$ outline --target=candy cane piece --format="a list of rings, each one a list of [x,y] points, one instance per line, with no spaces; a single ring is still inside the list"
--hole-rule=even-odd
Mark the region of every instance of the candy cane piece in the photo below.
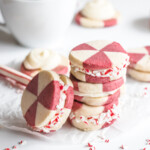
[[[4,66],[0,65],[0,75],[6,78],[9,78],[17,82],[18,83],[19,83],[26,86],[31,80],[32,78],[31,77],[24,74],[20,72],[6,66]]]

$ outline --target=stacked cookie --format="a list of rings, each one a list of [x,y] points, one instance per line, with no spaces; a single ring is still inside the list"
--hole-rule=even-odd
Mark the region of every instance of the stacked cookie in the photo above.
[[[118,104],[118,99],[120,95],[120,91],[124,84],[125,83],[126,69],[129,63],[129,56],[119,43],[110,41],[91,41],[93,42],[84,43],[72,49],[70,53],[69,57],[71,64],[71,79],[73,83],[74,87],[75,100],[72,111],[69,117],[72,125],[79,129],[88,131],[89,130],[94,130],[102,128],[108,126],[114,122],[118,117],[118,110],[117,112]]]
[[[130,59],[130,64],[128,68],[128,74],[135,79],[141,81],[146,82],[150,82],[150,46],[146,46],[141,48],[130,49],[128,55],[129,53]]]

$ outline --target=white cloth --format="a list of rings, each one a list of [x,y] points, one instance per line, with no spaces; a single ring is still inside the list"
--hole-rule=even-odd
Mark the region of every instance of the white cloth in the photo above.
[[[119,120],[115,122],[112,126],[103,130],[88,132],[84,132],[77,129],[73,127],[68,123],[65,124],[61,129],[56,132],[55,132],[48,134],[43,134],[36,132],[30,130],[27,126],[22,114],[20,106],[21,98],[22,93],[17,93],[19,92],[17,88],[15,88],[11,87],[9,83],[3,80],[3,78],[0,78],[0,90],[1,88],[0,97],[0,126],[2,126],[10,129],[19,131],[24,132],[45,138],[51,142],[55,141],[64,143],[67,141],[69,143],[73,143],[75,144],[80,143],[84,144],[94,139],[96,140],[97,139],[97,135],[102,135],[104,131],[105,132],[105,136],[110,138],[114,137],[123,132],[128,132],[142,122],[142,120],[147,119],[149,118],[150,114],[150,108],[149,110],[150,102],[150,84],[148,83],[142,83],[129,78],[127,79],[126,88],[127,89],[126,94],[121,99],[121,116]],[[146,97],[143,97],[144,92],[149,93]],[[147,90],[143,89],[145,88],[149,88]]]

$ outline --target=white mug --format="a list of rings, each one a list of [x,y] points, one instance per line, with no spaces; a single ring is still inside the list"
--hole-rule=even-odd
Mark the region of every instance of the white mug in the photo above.
[[[21,44],[28,47],[46,47],[44,48],[52,47],[56,47],[64,35],[65,32],[71,23],[75,11],[77,0],[0,0],[0,7],[7,27],[10,32],[20,44]]]

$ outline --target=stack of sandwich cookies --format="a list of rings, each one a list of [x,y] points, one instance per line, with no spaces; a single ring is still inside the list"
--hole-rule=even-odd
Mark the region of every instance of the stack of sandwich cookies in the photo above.
[[[104,119],[103,117],[107,114],[106,116],[113,115],[109,113],[117,110],[118,104],[118,100],[120,96],[121,90],[123,89],[126,78],[126,73],[127,67],[129,63],[129,57],[126,51],[122,47],[119,43],[115,42],[107,41],[91,41],[93,42],[84,43],[72,49],[70,53],[69,57],[71,64],[71,79],[73,83],[74,87],[75,101],[74,108],[71,113],[70,118],[72,125],[82,130],[93,130],[102,128],[107,126],[111,124],[118,117],[118,113],[111,119]],[[81,118],[89,118],[97,116],[100,124],[96,127],[94,127],[89,124],[84,125],[79,121],[79,116],[83,116]],[[76,105],[78,106],[82,105],[84,109],[77,109]],[[85,110],[86,108],[91,110],[86,115]],[[103,108],[101,111],[97,108]],[[106,107],[110,105],[112,107]],[[99,110],[98,112],[95,110]],[[78,119],[74,119],[77,117]],[[77,111],[77,116],[76,114]]]
[[[21,104],[22,112],[25,119],[28,125],[32,130],[40,132],[48,133],[60,129],[62,126],[66,121],[71,111],[73,103],[74,98],[73,87],[71,80],[67,77],[62,75],[60,76],[54,72],[50,71],[42,71],[32,79],[30,83],[27,86],[23,94]]]
[[[120,16],[119,12],[116,11],[112,5],[108,0],[91,0],[91,1],[87,3],[81,11],[76,15],[75,19],[76,23],[82,26],[90,28],[98,28],[114,26],[114,25],[118,24],[120,17]]]
[[[128,68],[128,74],[132,77],[137,80],[146,82],[150,82],[150,46],[146,46],[141,48],[130,49],[128,55],[129,53],[130,59],[130,64]]]

